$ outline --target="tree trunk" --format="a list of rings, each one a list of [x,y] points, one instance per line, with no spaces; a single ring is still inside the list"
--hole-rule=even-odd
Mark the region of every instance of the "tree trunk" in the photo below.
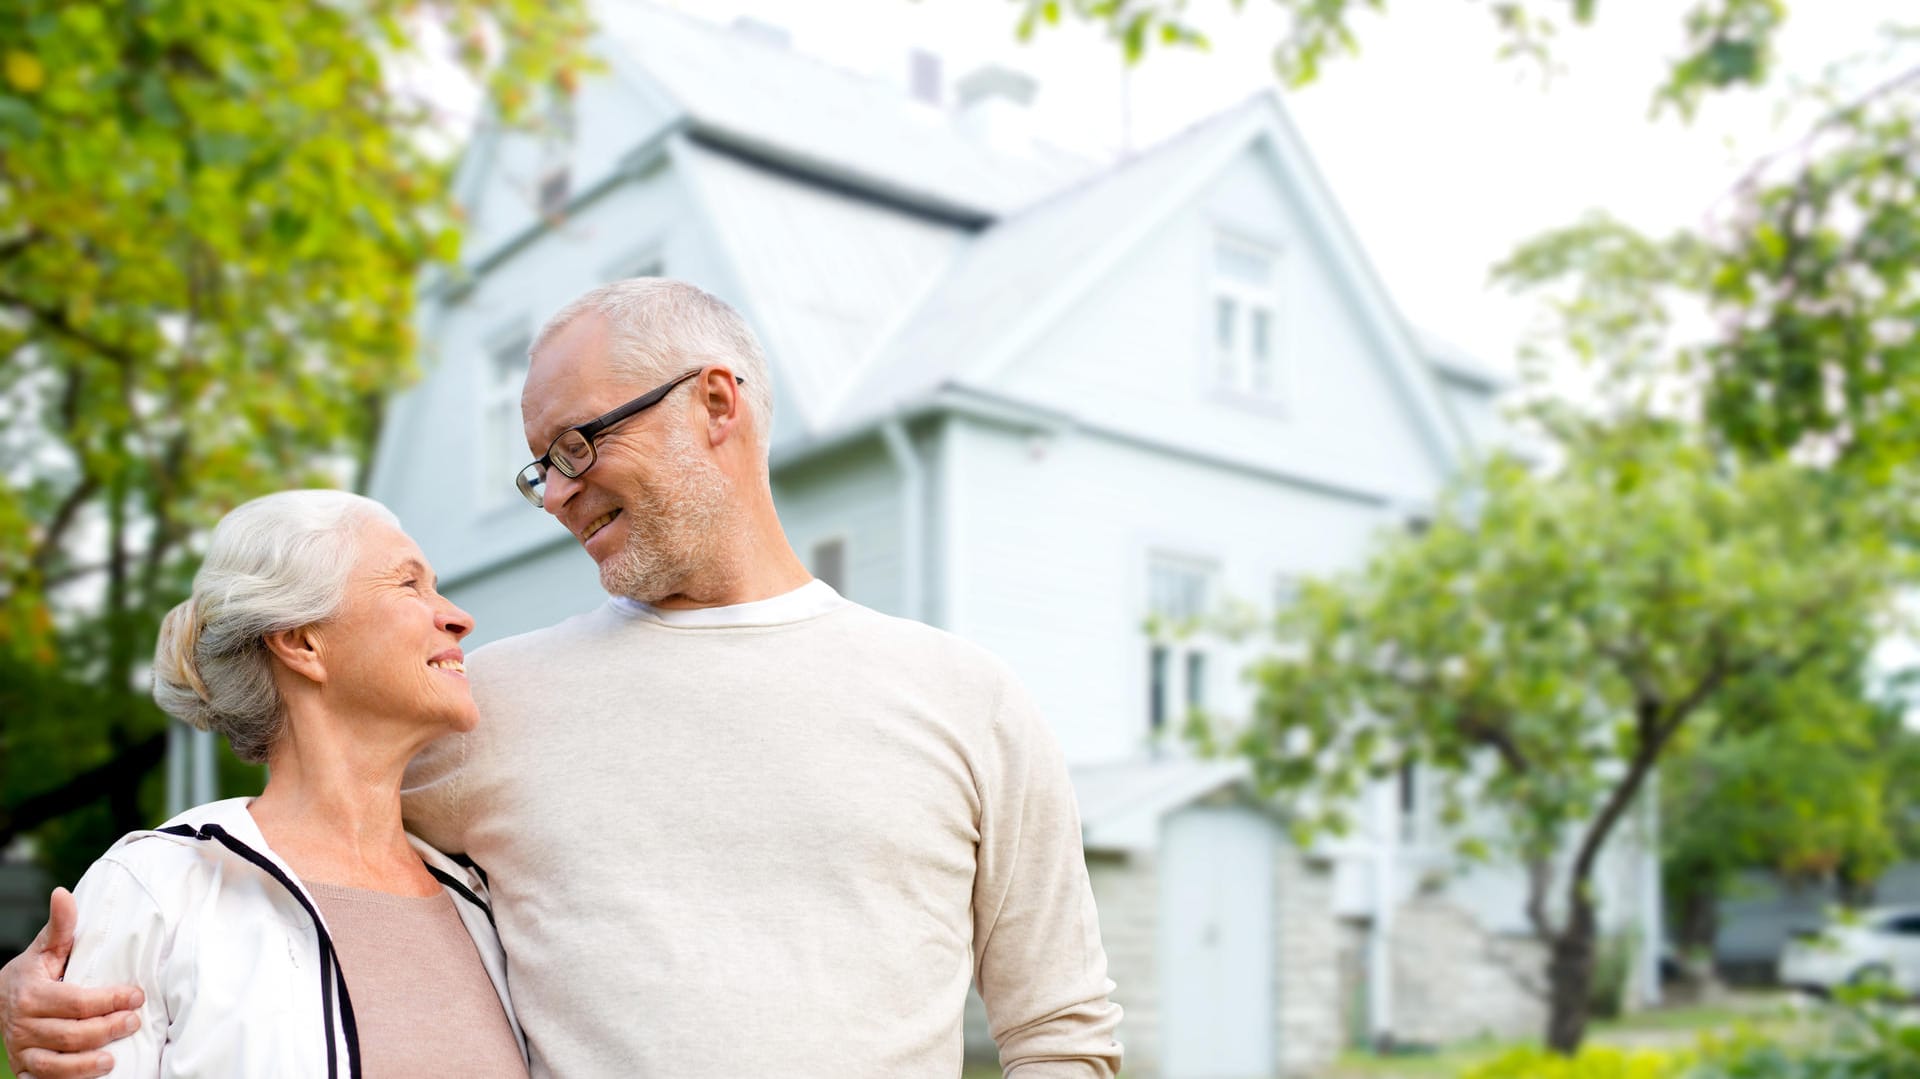
[[[1548,968],[1549,994],[1548,1049],[1570,1057],[1580,1048],[1589,1020],[1591,984],[1595,966],[1596,920],[1593,904],[1587,895],[1588,881],[1576,878],[1571,884],[1571,904],[1565,928],[1551,940]]]

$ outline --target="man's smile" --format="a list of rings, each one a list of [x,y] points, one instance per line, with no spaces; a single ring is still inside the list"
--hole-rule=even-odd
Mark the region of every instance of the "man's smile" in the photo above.
[[[580,539],[584,543],[591,539],[595,534],[615,519],[622,511],[618,509],[613,509],[593,520],[580,530]]]

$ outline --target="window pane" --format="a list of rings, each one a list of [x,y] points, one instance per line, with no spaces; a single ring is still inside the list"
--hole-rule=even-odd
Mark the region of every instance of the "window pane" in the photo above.
[[[1250,376],[1251,388],[1257,393],[1269,393],[1272,388],[1272,352],[1271,347],[1272,313],[1268,309],[1256,307],[1251,310],[1250,357]]]
[[[1203,652],[1193,651],[1186,655],[1186,700],[1189,708],[1195,710],[1203,709],[1205,705],[1206,669],[1206,657]]]
[[[1207,613],[1209,594],[1209,572],[1205,567],[1158,560],[1149,567],[1149,606],[1152,613],[1164,619],[1181,622],[1198,619]]]
[[[1227,297],[1217,297],[1215,303],[1215,331],[1216,377],[1222,385],[1232,385],[1236,380],[1237,357],[1235,351],[1238,311],[1236,301]]]

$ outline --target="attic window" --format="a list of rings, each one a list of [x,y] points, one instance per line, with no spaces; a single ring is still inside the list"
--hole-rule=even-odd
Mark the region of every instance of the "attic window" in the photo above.
[[[1216,388],[1238,396],[1276,402],[1283,398],[1281,334],[1282,262],[1278,249],[1224,233],[1215,238],[1213,255],[1212,320],[1212,382]]]

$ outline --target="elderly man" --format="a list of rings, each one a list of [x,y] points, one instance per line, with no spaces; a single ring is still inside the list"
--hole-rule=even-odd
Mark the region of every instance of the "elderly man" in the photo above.
[[[769,480],[770,383],[761,346],[734,311],[696,287],[644,277],[593,290],[552,318],[535,341],[521,405],[533,462],[516,478],[522,493],[572,531],[596,562],[609,602],[586,615],[478,650],[468,668],[487,724],[429,748],[414,764],[405,808],[409,827],[444,850],[465,852],[491,875],[496,917],[536,1075],[706,1077],[814,1075],[927,1077],[959,1074],[965,988],[977,980],[1006,1073],[1022,1078],[1111,1076],[1119,1067],[1116,1022],[1065,764],[1039,716],[1002,663],[950,635],[853,605],[807,573],[775,517]],[[0,1014],[13,1062],[41,1079],[104,1073],[93,1050],[114,1035],[129,990],[52,985],[68,926],[51,926],[35,949],[0,971]]]

